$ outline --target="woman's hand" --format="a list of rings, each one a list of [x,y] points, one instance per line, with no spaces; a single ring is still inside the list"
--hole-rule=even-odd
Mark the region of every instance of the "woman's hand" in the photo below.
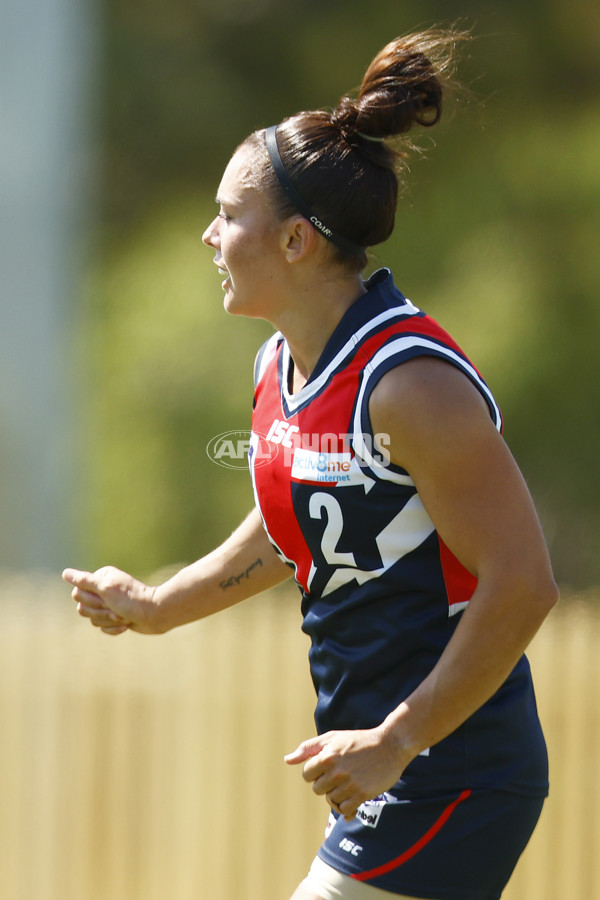
[[[386,730],[381,726],[374,729],[328,732],[301,743],[296,750],[285,756],[286,763],[292,765],[304,762],[303,776],[316,794],[325,796],[332,809],[340,813],[349,821],[355,817],[358,807],[364,802],[374,798],[394,785],[410,761],[409,756],[401,760],[397,743],[392,741]]]
[[[93,573],[71,569],[64,569],[63,579],[73,587],[72,595],[78,606],[78,612],[107,634],[118,635],[129,629],[146,634],[161,634],[171,629],[204,618],[289,579],[291,574],[289,566],[279,558],[265,531],[259,511],[255,507],[231,536],[212,552],[186,567],[157,587],[150,587],[122,571],[110,566],[104,567]]]
[[[118,635],[128,630],[149,634],[158,634],[166,630],[160,624],[157,613],[158,609],[154,596],[156,589],[137,580],[130,575],[108,565],[93,573],[70,569],[65,569],[62,576],[65,581],[73,586],[72,595],[77,604],[77,609],[80,615],[90,619],[91,623],[108,635]]]

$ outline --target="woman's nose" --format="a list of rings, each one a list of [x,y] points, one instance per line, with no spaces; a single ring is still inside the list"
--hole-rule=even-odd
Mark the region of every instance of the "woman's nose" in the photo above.
[[[216,239],[218,220],[218,215],[210,224],[207,228],[202,236],[202,240],[205,245],[209,246],[216,247],[215,239]]]

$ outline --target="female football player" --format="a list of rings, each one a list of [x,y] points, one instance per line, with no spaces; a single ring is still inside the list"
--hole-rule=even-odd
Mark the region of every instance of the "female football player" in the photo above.
[[[223,277],[224,304],[229,313],[266,319],[276,330],[257,355],[250,463],[256,508],[223,545],[154,589],[109,566],[94,573],[65,570],[81,615],[110,635],[129,630],[156,634],[221,610],[294,575],[302,594],[303,628],[311,638],[310,665],[317,696],[316,731],[286,758],[332,809],[324,843],[293,900],[374,900],[392,895],[440,900],[494,900],[499,897],[538,819],[547,789],[547,761],[525,648],[558,597],[546,548],[530,495],[501,434],[502,419],[494,398],[475,366],[440,326],[403,296],[386,268],[364,279],[368,248],[383,242],[393,231],[399,176],[404,175],[409,131],[437,123],[457,34],[435,31],[395,39],[373,59],[356,98],[345,95],[334,109],[302,112],[250,135],[233,154],[218,189],[219,212],[203,236]],[[423,265],[429,250],[423,237]]]

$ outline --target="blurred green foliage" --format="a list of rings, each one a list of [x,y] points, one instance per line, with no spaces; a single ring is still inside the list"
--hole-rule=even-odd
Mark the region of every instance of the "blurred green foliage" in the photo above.
[[[83,403],[82,559],[86,567],[110,562],[142,573],[208,551],[232,529],[253,502],[247,474],[218,467],[205,454],[209,439],[222,431],[249,428],[254,351],[271,331],[266,323],[232,318],[223,313],[219,280],[200,235],[213,216],[216,185],[233,149],[249,132],[302,109],[333,105],[341,94],[358,84],[370,59],[392,36],[434,24],[471,26],[475,39],[465,48],[459,73],[469,90],[440,125],[420,139],[425,155],[414,160],[392,240],[378,249],[372,265],[390,265],[402,290],[450,330],[482,371],[504,410],[507,436],[532,489],[546,529],[558,578],[575,587],[600,579],[600,493],[595,469],[600,450],[598,335],[600,331],[599,289],[600,111],[596,93],[600,74],[600,7],[583,0],[468,2],[447,3],[338,0],[170,0],[108,0],[106,11],[101,225],[87,299],[79,317]]]

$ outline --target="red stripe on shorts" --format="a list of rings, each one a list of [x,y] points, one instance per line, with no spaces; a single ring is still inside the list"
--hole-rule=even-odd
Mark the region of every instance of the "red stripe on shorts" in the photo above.
[[[469,797],[472,791],[469,789],[463,791],[454,801],[447,806],[436,821],[421,838],[403,853],[394,859],[380,866],[361,873],[352,874],[351,877],[359,881],[366,881],[383,875],[397,868],[413,857],[425,847],[441,829],[448,820],[457,806]]]

